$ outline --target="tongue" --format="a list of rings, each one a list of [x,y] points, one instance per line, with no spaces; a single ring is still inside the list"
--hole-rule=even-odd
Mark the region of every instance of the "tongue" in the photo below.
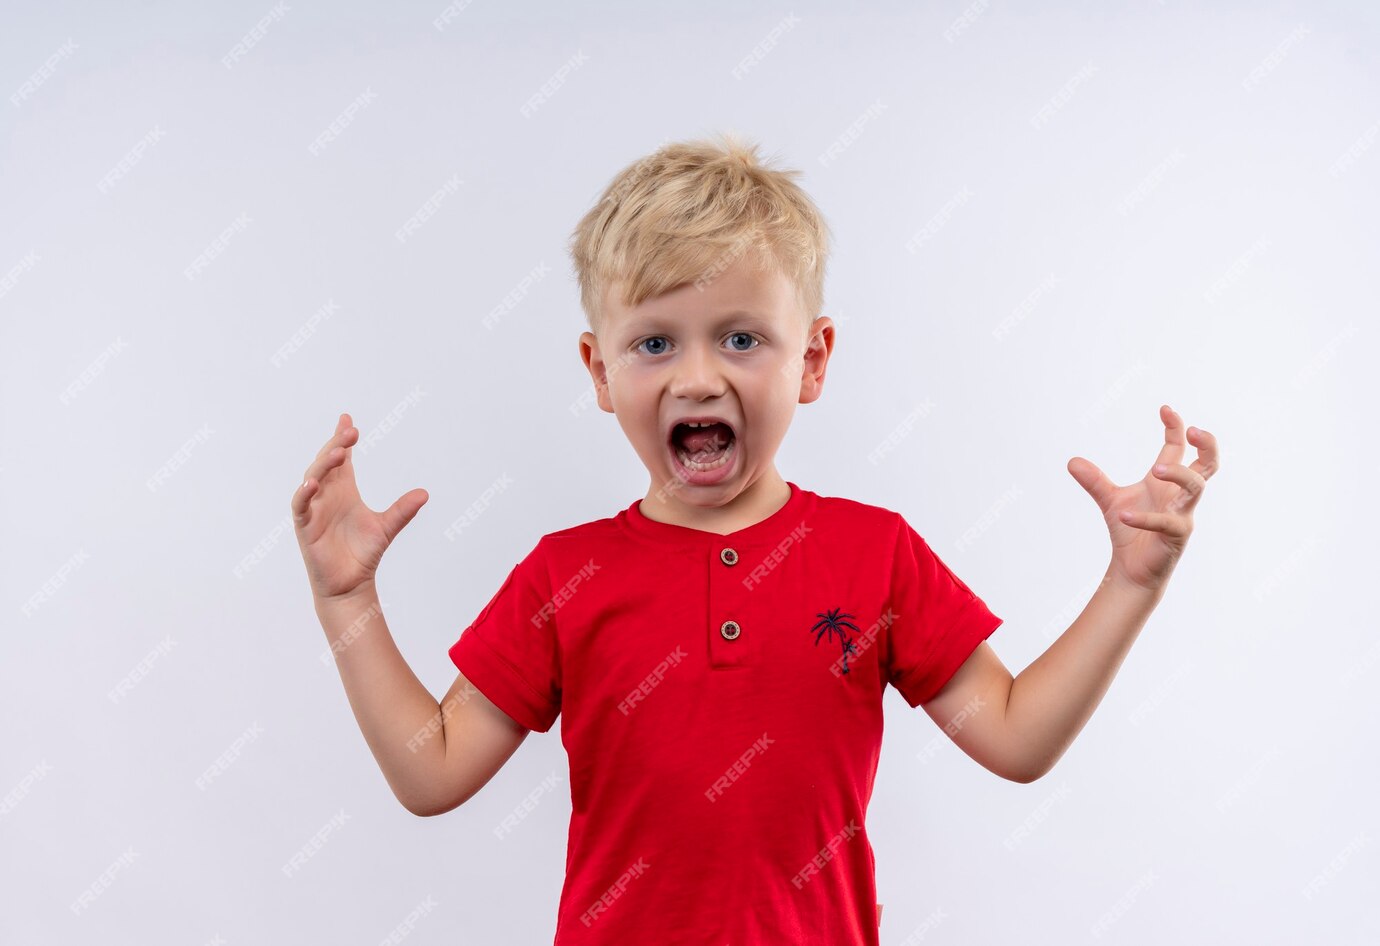
[[[727,446],[733,435],[731,430],[727,425],[719,423],[709,427],[693,428],[682,426],[677,427],[677,441],[693,459],[700,461],[716,459]]]

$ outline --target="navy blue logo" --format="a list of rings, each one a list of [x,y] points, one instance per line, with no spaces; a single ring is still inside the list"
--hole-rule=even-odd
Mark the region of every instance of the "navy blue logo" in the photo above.
[[[851,628],[855,633],[859,629],[849,621],[842,619],[856,616],[852,614],[840,614],[842,608],[834,608],[825,613],[816,613],[822,619],[810,629],[816,636],[815,642],[817,646],[826,634],[831,641],[837,633],[842,651],[842,673],[849,673],[848,660],[849,656],[857,653],[852,640],[847,634],[844,628]]]

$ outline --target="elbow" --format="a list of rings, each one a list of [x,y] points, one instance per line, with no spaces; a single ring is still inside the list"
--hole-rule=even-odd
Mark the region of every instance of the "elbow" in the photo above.
[[[458,806],[454,804],[447,805],[439,803],[434,799],[427,799],[396,796],[403,808],[413,815],[420,817],[433,817],[447,812]]]
[[[426,804],[419,800],[415,800],[399,797],[397,799],[404,809],[411,814],[420,817],[429,817],[439,813],[438,809],[434,806]]]
[[[1052,759],[1025,760],[1021,765],[1011,769],[1004,773],[1004,777],[1011,781],[1023,784],[1028,784],[1043,778],[1053,767],[1056,760]]]
[[[410,813],[416,816],[424,818],[429,817],[434,817],[448,812],[458,806],[404,804],[404,808]]]
[[[459,807],[472,796],[474,792],[470,792],[458,797],[433,798],[414,798],[397,796],[399,803],[410,813],[419,817],[432,817],[447,813]]]

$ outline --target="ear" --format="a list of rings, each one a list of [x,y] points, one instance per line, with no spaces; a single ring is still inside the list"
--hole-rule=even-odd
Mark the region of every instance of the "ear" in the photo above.
[[[802,373],[799,403],[806,404],[817,400],[821,395],[828,360],[832,352],[835,340],[835,331],[833,321],[824,315],[814,321],[809,330],[805,350],[800,360]]]
[[[581,358],[591,375],[594,385],[597,403],[602,410],[609,413],[614,413],[608,389],[607,378],[607,369],[599,350],[597,337],[591,332],[585,331],[579,338],[579,347]]]

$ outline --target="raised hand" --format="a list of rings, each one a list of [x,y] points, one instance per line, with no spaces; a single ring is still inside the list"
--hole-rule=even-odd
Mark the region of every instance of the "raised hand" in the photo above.
[[[1181,416],[1167,405],[1162,405],[1159,412],[1165,428],[1164,443],[1153,467],[1138,483],[1117,487],[1093,462],[1078,456],[1069,461],[1068,470],[1098,504],[1107,523],[1113,547],[1112,576],[1131,586],[1157,591],[1162,589],[1182,554],[1193,528],[1192,514],[1208,479],[1220,468],[1216,437],[1199,428],[1184,428]],[[1197,448],[1198,457],[1190,466],[1181,465],[1187,441]]]
[[[385,549],[428,499],[428,493],[419,487],[406,493],[384,512],[376,512],[363,504],[355,479],[349,449],[358,441],[359,431],[352,424],[349,414],[340,415],[334,435],[321,448],[292,497],[291,506],[296,533],[314,595],[319,599],[341,598],[350,595],[372,581]]]

